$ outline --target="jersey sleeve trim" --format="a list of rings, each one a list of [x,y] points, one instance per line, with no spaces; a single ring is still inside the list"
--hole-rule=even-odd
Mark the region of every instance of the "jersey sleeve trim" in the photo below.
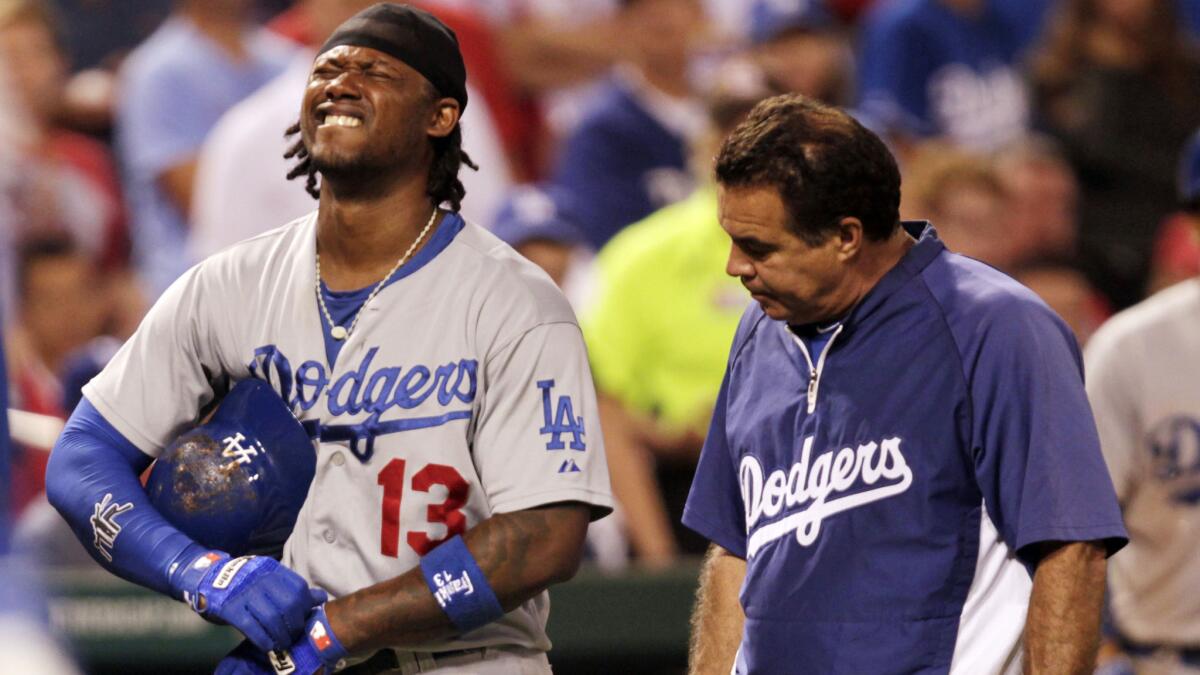
[[[1122,524],[1118,522],[1104,525],[1080,526],[1052,526],[1034,529],[1023,533],[1015,548],[1019,555],[1024,558],[1030,546],[1040,543],[1051,542],[1079,542],[1102,541],[1109,556],[1121,549],[1129,541]]]

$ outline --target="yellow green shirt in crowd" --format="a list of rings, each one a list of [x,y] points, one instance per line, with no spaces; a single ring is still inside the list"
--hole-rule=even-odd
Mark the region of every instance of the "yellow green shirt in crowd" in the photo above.
[[[750,299],[738,281],[724,272],[731,241],[718,224],[716,192],[712,187],[702,187],[682,201],[662,209],[623,230],[599,251],[596,262],[598,282],[595,298],[582,319],[597,388],[633,410],[654,417],[669,430],[706,432],[737,324]]]

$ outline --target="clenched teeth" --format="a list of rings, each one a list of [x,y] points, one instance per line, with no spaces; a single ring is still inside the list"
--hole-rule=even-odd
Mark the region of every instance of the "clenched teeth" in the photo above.
[[[362,121],[358,118],[353,118],[348,115],[329,115],[320,126],[362,126]]]

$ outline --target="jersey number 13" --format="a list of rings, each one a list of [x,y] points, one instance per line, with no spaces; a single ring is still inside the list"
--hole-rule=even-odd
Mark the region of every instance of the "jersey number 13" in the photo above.
[[[447,490],[445,501],[427,506],[426,519],[428,523],[437,523],[445,525],[447,531],[443,537],[435,539],[425,532],[409,531],[406,538],[408,545],[419,555],[423,556],[448,538],[464,533],[466,528],[466,517],[459,511],[467,502],[469,485],[454,467],[438,464],[429,464],[411,476],[411,490],[427,493],[433,485],[443,485]],[[404,459],[393,459],[378,473],[378,484],[383,487],[381,542],[381,553],[386,556],[397,557],[400,538],[400,510],[405,487],[406,463]]]

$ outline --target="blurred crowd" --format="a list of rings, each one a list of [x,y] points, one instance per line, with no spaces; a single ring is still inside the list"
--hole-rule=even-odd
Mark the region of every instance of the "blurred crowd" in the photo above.
[[[592,539],[596,559],[606,566],[665,566],[705,545],[678,522],[746,293],[724,270],[729,244],[718,225],[710,163],[720,140],[761,97],[793,91],[847,108],[889,142],[903,169],[903,218],[930,220],[951,249],[987,262],[1031,287],[1068,321],[1082,344],[1111,313],[1200,272],[1195,195],[1179,191],[1189,138],[1200,125],[1200,0],[427,0],[416,3],[436,13],[457,32],[467,62],[471,103],[463,121],[465,148],[481,169],[467,172],[463,212],[542,266],[574,302],[588,339],[619,511]],[[8,371],[14,407],[64,417],[80,398],[79,389],[134,329],[146,307],[188,266],[227,245],[281,225],[316,208],[303,179],[287,180],[295,160],[284,158],[314,51],[337,24],[371,2],[353,0],[0,0],[0,215],[0,250]],[[14,468],[14,509],[38,509],[46,453],[23,447]]]

